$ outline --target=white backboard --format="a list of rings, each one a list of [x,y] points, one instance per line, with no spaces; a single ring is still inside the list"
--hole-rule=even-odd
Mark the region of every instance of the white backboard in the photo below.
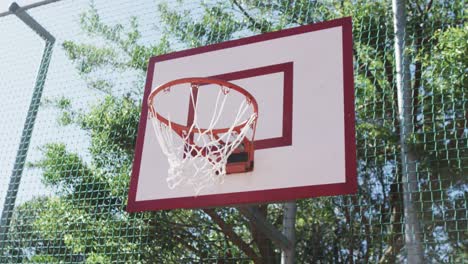
[[[128,211],[136,211],[185,208],[195,208],[282,201],[327,195],[349,194],[357,191],[354,116],[354,101],[351,18],[344,18],[318,24],[303,26],[154,57],[150,59],[129,194]],[[203,189],[197,196],[192,186],[180,186],[171,190],[167,185],[168,162],[161,150],[148,117],[147,99],[150,92],[157,87],[169,81],[187,77],[216,77],[241,86],[255,97],[259,106],[259,113],[255,143],[255,168],[251,172],[225,176],[225,182]],[[189,110],[189,96],[180,93],[178,102],[166,101],[167,106],[178,104],[177,111],[171,113],[173,119],[186,120]],[[215,99],[212,94],[198,95],[198,107],[211,107]]]

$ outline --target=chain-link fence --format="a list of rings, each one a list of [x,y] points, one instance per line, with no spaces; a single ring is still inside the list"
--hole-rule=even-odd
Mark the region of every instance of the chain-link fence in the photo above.
[[[408,237],[414,234],[426,263],[441,262],[463,263],[468,257],[467,235],[468,103],[467,74],[468,62],[468,28],[465,22],[466,3],[460,0],[412,1],[406,5],[405,48],[403,54],[409,92],[404,105],[411,115],[411,129],[402,140],[395,54],[394,20],[390,1],[229,0],[191,1],[80,1],[52,1],[24,10],[54,38],[54,43],[42,37],[16,15],[3,13],[0,21],[0,157],[1,263],[251,263],[280,263],[281,250],[235,208],[221,208],[201,210],[180,210],[127,214],[125,207],[147,62],[150,56],[301,25],[347,16],[353,17],[356,126],[359,190],[357,195],[297,200],[295,251],[297,263],[387,263],[404,262],[419,249],[408,248]],[[284,213],[283,204],[258,205],[258,211],[280,230]],[[415,217],[417,229],[408,230],[408,216]]]

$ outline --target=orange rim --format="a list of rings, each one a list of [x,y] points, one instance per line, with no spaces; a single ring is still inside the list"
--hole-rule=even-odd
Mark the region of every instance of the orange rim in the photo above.
[[[257,102],[253,96],[247,91],[241,87],[232,83],[222,80],[211,78],[192,77],[190,78],[183,78],[171,81],[164,84],[158,87],[149,94],[148,100],[149,110],[153,117],[155,117],[161,122],[168,126],[169,126],[169,122],[172,129],[180,136],[183,137],[183,132],[188,130],[191,128],[189,126],[183,125],[173,122],[171,122],[167,119],[159,114],[155,109],[153,105],[154,98],[161,92],[173,86],[186,83],[190,85],[191,88],[194,85],[198,86],[211,84],[215,84],[220,86],[220,88],[225,87],[236,91],[242,94],[247,98],[247,102],[252,105],[254,112],[258,117],[258,106]],[[234,131],[239,132],[246,124],[247,120],[232,128],[209,129],[199,128],[193,128],[194,133],[203,133],[210,130],[214,134],[222,134],[227,132],[232,129]],[[255,133],[255,124],[253,130]]]

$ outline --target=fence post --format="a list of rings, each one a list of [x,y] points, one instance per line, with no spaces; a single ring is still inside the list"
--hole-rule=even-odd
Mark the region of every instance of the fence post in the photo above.
[[[10,7],[10,12],[14,14],[46,41],[45,47],[42,56],[41,63],[36,78],[34,89],[24,125],[11,176],[6,195],[0,220],[0,258],[4,256],[5,252],[4,252],[8,236],[9,228],[13,214],[17,195],[28,151],[33,129],[40,103],[50,61],[55,38],[36,21],[23,10],[15,3],[12,3]]]
[[[421,240],[421,229],[417,211],[417,202],[413,199],[412,194],[418,193],[418,181],[416,171],[417,155],[408,147],[407,143],[413,131],[412,95],[411,86],[411,76],[408,56],[405,55],[406,7],[406,0],[392,0],[394,29],[395,37],[395,55],[396,73],[398,106],[398,116],[400,123],[400,137],[401,153],[402,171],[403,193],[404,212],[405,222],[405,245],[407,253],[407,262],[413,264],[424,263],[424,255]]]

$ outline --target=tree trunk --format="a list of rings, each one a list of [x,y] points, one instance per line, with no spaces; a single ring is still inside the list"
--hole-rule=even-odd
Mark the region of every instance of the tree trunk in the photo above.
[[[253,239],[259,250],[261,256],[265,263],[275,263],[276,257],[276,253],[275,253],[272,241],[260,230],[259,231],[254,222],[249,222],[249,224]],[[259,205],[257,209],[261,216],[265,219],[267,219],[268,210],[267,209],[268,205]]]
[[[258,257],[254,250],[240,237],[236,234],[232,226],[228,224],[218,215],[214,209],[204,209],[204,212],[210,216],[213,221],[219,226],[221,230],[229,239],[235,245],[257,264],[262,264],[264,263],[262,259]]]

